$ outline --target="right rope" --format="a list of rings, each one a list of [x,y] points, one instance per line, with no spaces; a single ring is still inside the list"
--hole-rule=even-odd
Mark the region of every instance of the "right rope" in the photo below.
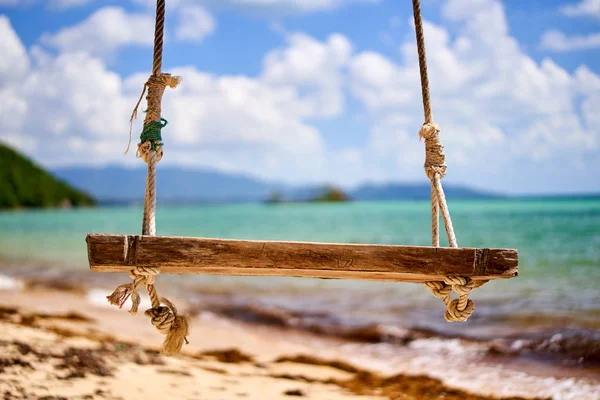
[[[440,129],[433,121],[430,99],[429,84],[423,27],[420,4],[420,0],[412,0],[415,26],[422,94],[425,121],[419,133],[419,137],[425,141],[426,156],[424,166],[426,175],[431,181],[432,236],[432,247],[439,247],[439,213],[441,213],[450,247],[458,247],[441,180],[446,174],[445,156],[439,135]],[[434,296],[442,299],[446,305],[445,319],[449,322],[464,322],[470,317],[474,310],[474,302],[468,298],[468,294],[477,286],[469,277],[449,276],[442,281],[434,281],[426,282],[426,287],[431,290]],[[452,300],[450,296],[453,289],[459,295],[458,299]]]

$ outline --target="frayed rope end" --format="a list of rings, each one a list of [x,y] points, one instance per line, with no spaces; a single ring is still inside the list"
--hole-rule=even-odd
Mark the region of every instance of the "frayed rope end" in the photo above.
[[[178,354],[181,350],[184,343],[188,344],[187,337],[190,332],[190,321],[188,317],[184,316],[177,316],[172,324],[163,344],[161,354],[169,356]]]
[[[127,300],[132,294],[133,290],[132,289],[132,284],[124,284],[117,287],[112,294],[106,297],[109,303],[118,307],[121,308]]]

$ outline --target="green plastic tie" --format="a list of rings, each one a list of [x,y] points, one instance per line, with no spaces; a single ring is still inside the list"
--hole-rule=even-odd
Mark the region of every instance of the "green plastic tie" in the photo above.
[[[157,146],[163,146],[161,134],[161,131],[169,122],[162,117],[160,122],[153,121],[146,124],[144,124],[143,130],[140,137],[140,142],[143,143],[149,141],[151,145],[151,150],[156,150]]]

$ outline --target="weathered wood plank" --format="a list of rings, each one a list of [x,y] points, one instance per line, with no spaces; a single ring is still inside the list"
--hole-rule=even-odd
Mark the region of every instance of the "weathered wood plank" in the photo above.
[[[176,274],[203,274],[265,276],[279,276],[421,282],[429,280],[440,280],[447,275],[468,276],[475,280],[510,278],[518,275],[518,251],[511,249],[440,248],[429,247],[358,244],[340,244],[297,242],[258,241],[199,238],[89,234],[87,239],[90,270],[100,272],[126,272],[135,266],[161,266],[161,273]]]

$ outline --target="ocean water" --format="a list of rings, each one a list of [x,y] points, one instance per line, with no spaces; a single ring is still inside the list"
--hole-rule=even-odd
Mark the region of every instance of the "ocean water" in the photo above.
[[[159,285],[172,292],[185,290],[199,308],[218,310],[226,315],[251,320],[264,318],[260,310],[285,309],[292,324],[318,331],[370,326],[432,330],[439,333],[489,339],[540,339],[574,337],[595,349],[577,351],[597,358],[600,325],[600,199],[562,200],[510,200],[454,201],[450,199],[449,204],[459,246],[514,248],[519,250],[519,277],[491,282],[471,293],[477,309],[467,324],[448,324],[443,319],[444,305],[420,284],[271,277],[187,276],[160,276]],[[225,205],[159,206],[157,212],[157,232],[161,235],[351,243],[430,245],[430,207],[428,202],[361,202],[322,204],[245,204]],[[142,211],[140,207],[108,207],[92,209],[0,212],[0,262],[0,272],[26,274],[42,267],[66,276],[73,274],[83,279],[97,275],[88,271],[85,238],[87,233],[140,234]],[[442,245],[448,245],[441,231]],[[573,342],[564,344],[572,349]]]

